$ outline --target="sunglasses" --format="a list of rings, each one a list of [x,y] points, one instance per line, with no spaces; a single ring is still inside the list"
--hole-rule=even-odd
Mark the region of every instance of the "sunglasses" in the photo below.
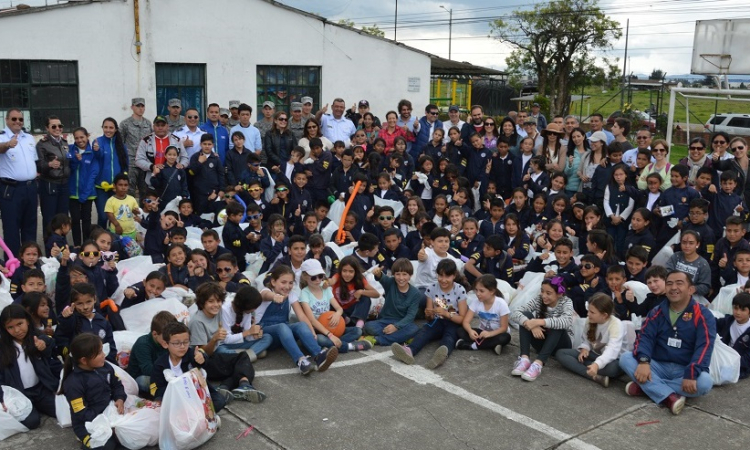
[[[50,124],[50,129],[63,129],[63,125],[52,124],[51,126]]]
[[[325,276],[324,274],[318,274],[320,275],[309,276],[310,280],[313,281],[322,280],[326,277]]]
[[[285,118],[281,118],[281,117],[276,120],[285,122],[289,119]]]
[[[590,270],[594,268],[595,266],[593,264],[587,263],[586,264],[582,264],[582,266],[581,267],[587,270]]]
[[[692,146],[688,148],[690,149],[688,150],[693,151],[700,151],[704,150],[704,147],[696,146]]]
[[[727,141],[723,141],[724,140],[720,141],[713,141],[713,144],[722,145],[726,145],[727,143]]]
[[[186,116],[186,118],[191,119],[197,119],[200,117],[197,115],[189,115],[191,116]]]
[[[310,125],[312,126],[307,126],[306,129],[314,129],[319,128],[315,125]]]
[[[256,188],[258,187],[249,189],[250,192],[259,192],[264,190],[261,188]]]
[[[393,220],[394,217],[392,216],[379,216],[379,220]]]
[[[433,111],[429,112],[430,115],[437,116],[439,113],[436,111]]]
[[[261,214],[253,214],[255,215],[251,215],[247,216],[247,219],[250,220],[259,220],[261,218]]]
[[[81,252],[81,256],[86,257],[94,257],[96,258],[100,257],[100,252],[98,251],[83,251],[85,252]]]
[[[649,136],[637,136],[636,139],[639,140],[645,140],[649,138]]]
[[[485,122],[484,125],[487,126],[493,126],[496,124],[492,122]]]
[[[24,118],[14,117],[12,117],[8,119],[13,122],[24,122]]]
[[[738,150],[744,150],[745,148],[745,146],[739,145],[739,146],[733,147],[732,146],[731,151],[734,152]]]
[[[276,188],[276,191],[279,192],[284,192],[289,190],[288,188],[284,187],[283,187]]]
[[[224,267],[222,268],[216,268],[217,273],[220,272],[228,273],[232,271],[234,269],[230,267]]]
[[[654,152],[666,152],[667,150],[663,148],[655,148],[651,151]]]

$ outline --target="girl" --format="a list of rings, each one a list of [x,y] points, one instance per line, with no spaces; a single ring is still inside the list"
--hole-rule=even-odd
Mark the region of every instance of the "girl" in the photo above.
[[[550,202],[551,206],[550,210],[547,212],[547,216],[553,218],[560,220],[565,227],[570,220],[568,215],[569,201],[568,197],[564,194],[557,194],[552,197]]]
[[[567,195],[565,194],[567,182],[567,177],[564,173],[559,171],[554,172],[550,173],[550,187],[548,192],[550,197],[563,194],[567,199]]]
[[[187,265],[189,277],[188,280],[188,288],[194,292],[197,288],[197,287],[204,283],[216,280],[215,271],[215,267],[207,253],[202,249],[195,249],[190,252],[190,260]]]
[[[437,282],[427,287],[425,291],[426,303],[425,315],[430,322],[424,325],[408,345],[393,343],[391,349],[395,357],[406,364],[410,365],[414,363],[414,358],[428,343],[440,339],[440,345],[436,350],[432,357],[425,367],[429,369],[434,369],[442,365],[456,346],[457,340],[457,334],[467,314],[466,293],[461,276],[454,261],[450,259],[444,259],[436,266]]]
[[[612,170],[612,178],[609,184],[605,188],[603,204],[608,223],[607,231],[613,238],[616,250],[618,255],[625,252],[624,243],[628,228],[629,219],[635,204],[634,198],[635,194],[626,184],[627,178],[627,167],[623,164],[619,164]]]
[[[577,349],[561,349],[556,353],[556,357],[562,366],[583,377],[589,378],[605,387],[609,386],[610,379],[619,377],[623,373],[619,366],[619,356],[631,347],[625,338],[626,330],[620,320],[613,315],[614,307],[612,299],[606,293],[595,293],[588,303],[588,316],[582,330],[581,336],[582,342]]]
[[[379,292],[369,285],[362,272],[361,266],[356,256],[350,255],[342,259],[339,264],[339,269],[337,274],[333,275],[329,282],[332,289],[333,296],[337,303],[342,307],[344,320],[347,325],[355,321],[355,326],[361,329],[369,314],[371,306],[371,298],[376,298],[380,296]]]
[[[155,165],[152,172],[151,184],[159,197],[160,205],[160,212],[170,202],[178,196],[185,198],[189,197],[188,185],[185,170],[177,167],[179,152],[177,148],[173,146],[169,146],[165,151],[165,163],[162,165]]]
[[[628,233],[625,239],[624,249],[624,253],[620,253],[620,260],[626,260],[625,255],[632,246],[639,245],[643,247],[650,254],[655,245],[655,239],[649,228],[652,216],[651,212],[645,208],[639,208],[633,213],[630,225],[631,229]]]
[[[471,150],[468,143],[462,141],[461,136],[461,130],[454,126],[449,129],[448,134],[450,141],[446,144],[446,148],[443,157],[447,159],[447,162],[456,166],[459,171],[459,175],[461,175],[465,172],[466,166],[463,162]]]
[[[603,223],[601,210],[595,205],[589,205],[583,209],[583,216],[584,226],[578,235],[579,239],[579,247],[582,253],[583,251],[583,244],[587,242],[587,237],[589,232],[595,229],[603,230],[605,228]]]
[[[166,256],[167,265],[159,268],[159,272],[165,275],[165,287],[178,287],[187,290],[190,281],[190,272],[186,264],[190,252],[184,244],[178,243],[174,243],[168,248]]]
[[[93,202],[97,196],[95,186],[100,167],[94,163],[95,154],[89,142],[89,134],[85,128],[79,127],[74,130],[73,134],[75,143],[69,146],[68,159],[70,163],[71,174],[69,180],[69,188],[70,194],[69,207],[72,227],[74,246],[79,247],[83,240],[90,235],[91,230],[92,208]]]
[[[135,284],[124,290],[124,299],[121,304],[121,308],[124,309],[156,298],[160,298],[167,285],[168,279],[161,271],[152,271],[147,276],[144,281]]]
[[[70,406],[73,431],[85,448],[90,448],[89,443],[91,436],[87,430],[85,424],[94,420],[113,401],[118,413],[122,415],[124,411],[124,402],[127,396],[120,380],[116,375],[113,367],[105,362],[102,340],[96,335],[85,333],[76,337],[70,344],[70,351],[66,358],[62,378],[61,388],[58,394],[65,396]],[[118,441],[114,433],[104,446],[97,449],[114,450],[118,445]]]
[[[65,355],[65,349],[71,352],[70,344],[75,337],[81,334],[91,333],[96,335],[109,345],[109,353],[106,359],[116,364],[117,347],[114,340],[112,327],[108,321],[94,309],[97,301],[95,287],[89,283],[79,283],[73,285],[71,289],[71,305],[66,307],[62,312],[54,337],[57,346]]]
[[[21,423],[29,429],[39,428],[41,422],[40,412],[51,417],[56,417],[55,396],[59,378],[60,364],[54,357],[55,350],[54,341],[47,336],[38,332],[32,324],[32,319],[20,304],[11,304],[0,311],[0,406],[2,410],[7,411],[3,396],[2,385],[16,389],[32,402],[32,410]]]
[[[565,236],[562,222],[557,219],[553,219],[548,221],[545,227],[545,232],[536,238],[534,246],[536,252],[540,253],[553,251],[557,242]]]
[[[679,267],[679,270],[689,274],[692,277],[696,296],[708,297],[711,289],[711,269],[708,262],[704,258],[699,255],[697,251],[700,245],[701,239],[699,234],[692,230],[687,230],[682,233],[680,241],[681,247],[681,251],[675,252],[666,263],[665,267],[668,271],[672,271]]]
[[[382,158],[385,154],[386,143],[384,139],[378,137],[374,139],[373,144],[373,149],[375,151],[370,153],[376,153]]]
[[[423,204],[423,209],[425,210],[432,207],[433,197],[438,190],[439,186],[439,181],[434,172],[434,161],[432,157],[425,155],[421,155],[417,163],[418,169],[412,177],[409,185],[415,193],[417,197]],[[417,172],[423,175],[420,179]]]
[[[41,247],[35,242],[30,241],[22,244],[22,245],[19,251],[21,264],[14,272],[10,279],[10,294],[15,299],[21,296],[23,293],[20,287],[22,284],[24,274],[27,270],[34,269],[41,269],[41,261],[39,260],[42,252]],[[2,266],[2,271],[7,277],[8,271]]]
[[[490,274],[486,274],[479,277],[475,282],[474,287],[477,298],[468,305],[468,309],[462,323],[462,328],[458,329],[458,339],[456,343],[456,349],[467,350],[493,349],[497,355],[501,354],[503,347],[510,343],[511,337],[508,331],[510,312],[509,308],[503,297],[502,293],[497,289],[497,280]],[[476,315],[479,319],[479,324],[477,328],[472,328],[471,323]]]
[[[465,187],[460,187],[453,196],[453,199],[456,206],[460,207],[463,213],[463,217],[469,217],[472,213],[473,201],[470,200],[471,194],[469,190]]]
[[[521,229],[521,223],[517,215],[513,213],[505,215],[504,222],[504,237],[506,244],[508,253],[513,259],[515,263],[520,263],[524,261],[528,255],[531,246],[529,236]]]
[[[377,184],[378,188],[374,194],[378,197],[382,199],[390,200],[395,201],[401,201],[401,193],[392,181],[392,177],[388,173],[384,172],[378,175]]]
[[[241,286],[231,302],[223,302],[222,307],[221,319],[224,328],[229,331],[221,346],[216,347],[219,353],[232,353],[245,350],[253,363],[260,358],[264,358],[273,341],[271,335],[263,333],[262,327],[256,323],[255,312],[262,302],[262,298],[257,289],[251,286]]]
[[[71,231],[71,220],[68,214],[61,213],[54,216],[48,226],[49,234],[45,243],[45,250],[48,257],[52,255],[52,251],[55,246],[60,250],[67,245],[66,235]]]
[[[399,219],[402,235],[405,236],[411,231],[416,230],[415,218],[417,213],[425,213],[425,207],[420,198],[412,197],[406,201],[406,208],[403,210]]]
[[[518,187],[513,190],[512,200],[511,204],[507,207],[505,212],[506,216],[509,214],[514,214],[520,221],[522,228],[527,228],[527,224],[528,216],[530,209],[528,202],[527,190],[522,187]]]
[[[581,180],[579,170],[583,158],[590,150],[589,142],[586,138],[584,129],[576,128],[571,133],[568,143],[567,156],[564,171],[568,178],[566,194],[572,198],[579,190],[581,184]]]
[[[524,185],[528,190],[528,196],[533,197],[538,193],[546,193],[550,187],[550,179],[548,173],[544,170],[545,166],[543,157],[539,156],[536,156],[530,160],[529,173],[525,174],[523,178]]]
[[[520,343],[520,355],[511,373],[514,376],[520,376],[527,381],[534,381],[541,373],[543,365],[547,362],[548,358],[559,350],[571,348],[573,313],[572,301],[565,294],[566,290],[562,276],[543,280],[540,295],[512,314],[511,319],[520,325],[519,331]],[[537,357],[532,363],[529,358],[529,352],[531,345],[538,353]]]
[[[478,134],[472,134],[469,140],[472,148],[465,153],[465,156],[467,160],[466,170],[463,175],[468,178],[470,185],[474,186],[479,181],[481,176],[485,172],[487,165],[491,160],[491,151],[484,146],[484,139]]]
[[[128,170],[128,153],[120,133],[116,119],[109,117],[103,120],[102,127],[103,135],[96,139],[92,147],[97,165],[97,175],[95,180],[97,217],[99,226],[106,228],[108,219],[104,211],[107,200],[112,196],[114,187],[114,177],[121,172]]]
[[[340,354],[350,351],[363,351],[372,349],[371,343],[367,341],[356,341],[362,334],[362,328],[354,326],[346,327],[342,336],[338,337],[331,332],[328,327],[335,328],[343,319],[344,311],[334,297],[331,289],[325,279],[325,274],[321,265],[317,260],[308,260],[303,263],[300,284],[301,291],[299,301],[306,317],[313,329],[318,343],[321,347],[337,348]],[[320,315],[331,310],[336,311],[327,323],[322,323],[318,320]]]
[[[355,168],[362,169],[365,164],[365,149],[361,146],[356,146],[353,150],[353,163]]]
[[[442,150],[444,145],[443,143],[444,131],[442,128],[436,128],[433,132],[431,141],[426,144],[422,149],[422,155],[429,156],[434,159],[439,159],[443,154]]]
[[[450,225],[451,238],[451,242],[454,242],[459,235],[462,230],[464,215],[463,209],[459,206],[454,205],[450,207],[449,211]]]
[[[482,252],[485,239],[485,237],[478,234],[479,227],[477,219],[471,217],[463,219],[462,231],[454,243],[456,247],[462,256],[469,258],[474,254]]]
[[[449,228],[451,224],[450,224],[448,204],[446,196],[442,194],[440,194],[435,197],[433,204],[433,208],[428,214],[433,222],[439,227]]]
[[[52,337],[54,333],[54,329],[52,328],[53,320],[50,316],[50,307],[52,302],[46,294],[39,292],[29,292],[24,295],[21,304],[30,316],[33,328],[46,335]]]
[[[586,244],[588,252],[596,255],[602,262],[602,267],[601,272],[606,274],[606,268],[611,265],[619,264],[619,261],[615,253],[612,237],[604,230],[600,229],[594,229],[587,233],[587,237]]]
[[[267,215],[277,214],[292,224],[294,223],[294,215],[295,211],[291,208],[290,203],[291,199],[290,192],[290,186],[286,180],[279,179],[276,182],[274,195],[267,209]]]
[[[359,125],[357,129],[360,130],[364,130],[368,144],[372,145],[377,137],[380,127],[375,126],[374,115],[368,112],[363,115],[362,120],[362,124]]]
[[[290,298],[290,294],[295,284],[295,275],[291,268],[285,265],[279,265],[268,274],[265,288],[260,292],[263,300],[261,310],[265,306],[261,315],[256,312],[257,323],[263,327],[264,333],[268,333],[273,339],[271,348],[283,346],[299,369],[302,375],[308,375],[314,370],[321,372],[325,371],[336,359],[338,355],[338,350],[335,346],[325,350],[319,346],[303,311],[296,298]],[[297,340],[301,341],[308,351],[314,355],[312,360],[303,354],[297,344]],[[289,324],[290,305],[300,322]]]
[[[547,218],[545,213],[547,208],[547,198],[546,194],[539,192],[541,193],[536,194],[532,202],[532,207],[527,216],[527,226],[535,226],[537,231],[542,231],[546,224]]]
[[[566,226],[566,233],[570,236],[580,237],[581,233],[585,229],[584,214],[585,204],[581,202],[575,202],[572,206],[572,214],[569,220],[565,222]]]
[[[83,243],[78,257],[72,265],[84,268],[88,279],[96,288],[96,297],[99,301],[103,301],[112,297],[119,286],[117,274],[116,262],[112,260],[100,265],[101,257],[101,253],[98,246],[95,242],[88,240]],[[106,264],[107,270],[103,269]]]

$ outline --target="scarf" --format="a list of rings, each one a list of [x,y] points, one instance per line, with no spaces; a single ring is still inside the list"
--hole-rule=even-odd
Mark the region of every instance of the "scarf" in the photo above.
[[[688,181],[692,184],[695,180],[697,176],[697,172],[700,168],[704,166],[707,157],[706,153],[702,158],[696,162],[687,157],[687,159],[689,170],[689,174]]]

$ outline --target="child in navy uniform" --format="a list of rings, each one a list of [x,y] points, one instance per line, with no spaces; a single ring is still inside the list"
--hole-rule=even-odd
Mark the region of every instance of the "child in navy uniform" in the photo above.
[[[239,203],[232,202],[228,204],[226,209],[227,219],[222,232],[222,240],[238,262],[239,271],[244,271],[246,267],[245,255],[252,252],[250,237],[252,232],[247,232],[240,227],[240,222],[245,211]]]
[[[621,259],[625,260],[628,250],[635,246],[640,246],[650,255],[655,245],[655,240],[650,230],[650,226],[652,215],[650,211],[646,208],[638,208],[631,216],[630,229],[625,238],[623,247],[624,251],[620,253]]]
[[[190,159],[190,163],[188,167],[188,172],[191,178],[191,199],[193,200],[195,209],[198,214],[211,213],[210,202],[214,200],[223,193],[223,189],[227,186],[224,179],[224,170],[218,155],[214,150],[213,135],[206,133],[201,136],[201,150],[193,155]]]
[[[484,236],[478,234],[478,221],[472,217],[463,219],[462,227],[462,231],[453,243],[462,256],[468,258],[481,250],[485,240]]]
[[[513,265],[512,258],[504,251],[505,245],[502,237],[498,235],[490,235],[484,242],[482,252],[475,252],[470,258],[464,267],[466,277],[469,283],[473,285],[477,278],[485,274],[491,274],[494,278],[498,278],[512,284],[513,272]]]
[[[308,240],[309,252],[305,255],[305,259],[317,259],[325,272],[327,278],[329,278],[338,272],[339,258],[336,252],[332,248],[325,245],[322,235],[316,233],[311,235]]]
[[[716,320],[716,329],[723,342],[727,345],[731,346],[741,357],[740,366],[740,379],[747,378],[750,374],[750,293],[743,292],[736,295],[732,301],[733,313],[725,316]]]
[[[178,221],[182,222],[184,227],[197,227],[202,229],[211,228],[211,223],[207,220],[201,219],[194,211],[192,200],[184,198],[178,203],[179,210]]]
[[[715,232],[708,224],[708,214],[710,205],[709,201],[704,198],[698,198],[692,200],[689,206],[689,215],[687,220],[682,222],[682,232],[690,230],[697,232],[701,237],[701,244],[697,252],[707,260],[712,261],[715,246],[717,241]],[[679,250],[675,245],[675,251]]]
[[[187,290],[190,276],[187,262],[190,254],[189,248],[181,243],[173,243],[168,248],[166,257],[167,265],[159,268],[159,272],[165,276],[165,283],[167,287],[179,287]]]
[[[52,256],[52,251],[55,246],[61,250],[68,245],[66,236],[69,234],[72,227],[72,223],[68,214],[62,213],[55,215],[47,226],[49,233],[49,235],[45,242],[45,250],[48,257]]]
[[[644,247],[637,245],[632,247],[627,251],[625,259],[627,270],[626,281],[637,281],[645,284],[646,280],[645,277],[646,267],[648,263],[648,253]]]
[[[735,216],[742,217],[745,221],[749,213],[742,196],[734,192],[737,185],[737,173],[733,170],[722,171],[720,178],[721,190],[715,194],[707,193],[705,197],[711,204],[708,223],[710,227],[715,230],[720,230],[728,217]]]
[[[89,333],[94,334],[109,345],[109,352],[105,358],[113,363],[117,363],[117,350],[113,335],[112,327],[108,321],[95,310],[96,299],[96,291],[94,285],[87,283],[79,283],[72,286],[71,291],[71,304],[62,311],[54,336],[57,347],[62,351],[63,355],[72,351],[69,347],[74,338],[83,333]]]
[[[390,270],[393,263],[400,258],[409,258],[410,252],[408,248],[402,243],[402,239],[400,231],[395,228],[390,228],[383,233],[384,247],[382,251],[384,257],[383,266],[388,270]]]
[[[165,162],[161,168],[155,166],[152,173],[151,184],[154,189],[159,195],[160,204],[162,209],[171,201],[177,197],[187,198],[189,194],[187,180],[187,175],[185,170],[177,167],[177,162],[179,154],[179,150],[174,146],[170,146],[165,149]]]
[[[124,298],[121,304],[121,308],[124,309],[149,300],[160,297],[167,285],[169,279],[161,272],[157,271],[153,271],[146,276],[145,280],[129,287],[124,292]]]

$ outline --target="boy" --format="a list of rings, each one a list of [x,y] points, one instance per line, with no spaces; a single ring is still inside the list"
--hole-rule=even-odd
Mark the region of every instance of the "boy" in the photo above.
[[[352,253],[352,255],[358,258],[363,272],[364,272],[375,266],[383,263],[385,259],[383,255],[379,253],[379,248],[380,240],[374,234],[365,232],[360,237],[357,242],[357,246]]]
[[[232,186],[235,190],[239,191],[242,175],[248,165],[248,156],[255,153],[245,147],[245,138],[243,132],[236,131],[232,134],[231,139],[234,145],[226,154],[225,159],[225,179],[228,186]]]
[[[606,277],[607,288],[603,292],[611,297],[615,306],[614,315],[621,320],[630,320],[632,312],[629,307],[632,303],[626,301],[627,288],[622,287],[626,279],[625,269],[619,265],[612,265],[607,268]]]
[[[161,311],[154,316],[151,322],[150,333],[139,337],[133,345],[130,353],[130,357],[127,368],[127,372],[135,379],[139,389],[139,395],[147,398],[151,398],[150,387],[151,383],[150,379],[153,372],[154,363],[159,357],[167,352],[163,346],[162,334],[166,326],[171,323],[177,323],[176,319],[172,313],[168,311]]]
[[[747,378],[750,374],[750,294],[746,293],[740,293],[733,298],[732,303],[733,314],[726,314],[723,318],[717,319],[716,324],[717,333],[721,338],[724,343],[732,347],[741,356],[740,367],[740,379]]]
[[[185,244],[187,237],[187,230],[183,227],[176,225],[169,234],[170,238],[170,244]]]
[[[385,291],[385,302],[376,320],[367,322],[364,327],[363,332],[368,336],[361,338],[375,345],[387,346],[395,343],[403,343],[415,336],[419,329],[414,322],[421,300],[424,296],[415,287],[410,284],[410,280],[413,273],[413,266],[408,259],[402,258],[395,261],[392,266],[393,278],[382,274],[381,268],[374,268],[373,273],[382,285]]]
[[[280,165],[280,170],[275,179],[278,178],[285,179],[287,183],[291,185],[291,180],[293,180],[296,173],[303,172],[305,167],[300,162],[305,156],[306,152],[304,148],[296,145],[292,150],[290,154],[290,159],[286,162],[282,162]]]
[[[265,212],[269,205],[265,198],[264,194],[265,190],[262,186],[262,182],[256,179],[248,182],[246,188],[247,194],[243,193],[241,196],[248,206],[253,205],[257,206],[261,212]]]
[[[352,150],[345,150],[341,158],[341,166],[337,167],[332,173],[329,188],[329,193],[336,199],[343,200],[348,190],[353,184],[353,175],[358,172],[357,166],[353,166],[353,161],[354,155]]]
[[[240,226],[240,222],[245,211],[241,205],[235,202],[228,204],[226,209],[227,219],[222,231],[222,238],[223,242],[227,243],[229,251],[236,259],[240,271],[243,272],[246,267],[245,255],[252,252],[250,237],[253,237],[254,233],[243,230]]]
[[[184,227],[197,227],[205,230],[206,229],[211,227],[210,221],[202,219],[194,213],[193,204],[190,199],[182,199],[179,203],[179,212],[178,221],[182,222]]]
[[[521,180],[517,177],[520,172],[517,168],[520,163],[520,159],[509,153],[510,147],[508,140],[502,135],[497,141],[497,153],[492,155],[492,165],[489,178],[496,181],[496,194],[499,194],[503,199],[512,197],[512,192],[515,186],[521,186]],[[494,235],[500,233],[490,233]],[[482,234],[486,237],[490,235]],[[516,146],[515,141],[512,145]]]
[[[512,258],[504,252],[505,245],[504,240],[500,235],[491,235],[484,241],[482,253],[477,252],[472,255],[464,267],[465,274],[468,282],[472,285],[477,278],[484,274],[490,274],[509,283],[512,283],[513,273],[513,265]]]
[[[672,205],[674,213],[668,216],[661,216],[664,221],[668,221],[675,217],[679,222],[688,217],[690,203],[693,199],[700,198],[700,194],[694,188],[687,186],[687,181],[689,173],[688,167],[683,165],[673,165],[670,171],[671,187],[665,190],[659,199],[658,206],[662,207]],[[656,215],[662,215],[661,209],[655,208]]]
[[[383,233],[384,247],[382,252],[384,257],[383,265],[386,271],[390,271],[393,264],[398,258],[409,258],[409,250],[402,242],[402,237],[400,231],[395,228],[389,228]]]
[[[247,157],[245,167],[247,168],[241,172],[240,179],[241,187],[243,187],[257,181],[263,189],[270,187],[270,178],[268,173],[261,165],[261,159],[259,155],[255,153],[250,153]],[[228,184],[235,190],[239,191],[242,189],[236,189],[233,184]]]
[[[302,263],[304,262],[306,253],[306,243],[304,237],[297,235],[289,237],[288,244],[288,253],[278,260],[271,266],[271,270],[279,265],[285,265],[290,267],[295,274],[295,280],[298,285],[301,278],[302,270]]]
[[[268,232],[263,223],[263,215],[259,206],[252,203],[247,205],[246,215],[246,219],[248,222],[248,227],[243,231],[247,232],[246,236],[249,242],[249,248],[248,253],[255,253],[260,251],[260,240],[268,234]]]
[[[711,203],[711,210],[709,216],[709,226],[713,229],[720,230],[728,217],[733,216],[737,216],[747,219],[747,207],[742,197],[734,192],[737,185],[737,173],[732,170],[722,171],[720,178],[721,190],[717,193],[706,193],[705,198]]]
[[[238,263],[236,258],[230,254],[225,254],[217,257],[216,269],[219,284],[228,292],[235,293],[239,290],[239,288],[245,285],[249,286],[250,282],[242,273],[238,271]]]
[[[750,243],[743,238],[745,231],[744,222],[740,217],[734,216],[730,216],[726,221],[726,236],[718,240],[716,244],[712,260],[712,285],[717,293],[718,287],[726,285],[726,280],[736,279],[736,271],[734,267],[731,263],[734,259],[735,254],[740,250],[750,250]]]
[[[358,214],[350,209],[347,214],[344,220],[344,225],[343,229],[345,233],[344,241],[340,242],[338,240],[337,231],[334,232],[331,237],[331,241],[339,245],[345,245],[353,242],[357,242],[362,235],[363,231],[361,226],[358,226],[359,220]]]
[[[363,227],[365,232],[372,233],[378,238],[378,241],[382,243],[384,239],[384,232],[394,227],[394,223],[396,219],[394,209],[390,206],[379,206],[375,208],[375,214],[378,220],[377,225],[367,221]],[[384,250],[384,245],[381,245],[381,250]]]
[[[201,233],[201,241],[203,248],[209,256],[213,264],[216,264],[216,259],[223,254],[231,254],[231,251],[220,245],[221,241],[219,237],[218,232],[212,229],[210,229]]]
[[[690,230],[697,232],[701,237],[701,242],[697,253],[708,261],[712,260],[716,241],[715,232],[707,223],[710,204],[705,198],[698,198],[691,201],[689,207],[689,213],[688,220],[683,221],[682,228],[683,232]],[[679,245],[675,244],[675,251],[679,251]]]
[[[436,268],[441,259],[452,258],[460,269],[463,263],[459,257],[452,253],[449,253],[450,245],[450,230],[441,227],[433,230],[430,235],[431,243],[431,247],[427,247],[423,245],[419,252],[417,258],[419,262],[414,284],[418,288],[425,289],[432,284],[437,283]]]
[[[329,194],[328,189],[331,184],[331,175],[333,168],[332,161],[333,157],[330,151],[324,151],[322,141],[318,138],[312,138],[310,141],[310,159],[313,160],[306,165],[306,169],[311,180],[309,182],[309,191],[313,201],[327,200]],[[339,166],[343,166],[342,162]]]
[[[653,308],[663,302],[666,298],[666,279],[669,272],[662,266],[653,266],[647,270],[645,276],[647,285],[650,291],[642,303],[638,304],[632,290],[627,290],[626,294],[627,308],[630,312],[635,314],[640,317],[645,318]]]
[[[607,146],[607,155],[608,153],[607,163],[604,167],[600,165],[596,167],[592,180],[592,193],[595,204],[603,211],[603,204],[605,189],[612,179],[612,172],[615,166],[621,162],[623,153],[623,148],[621,143],[617,142],[613,142]]]
[[[744,287],[748,280],[750,273],[750,250],[739,250],[735,253],[733,262],[735,270],[731,273],[729,278],[724,280],[724,285],[738,284]]]
[[[645,269],[648,262],[648,251],[642,246],[637,245],[630,248],[626,253],[627,281],[637,281],[645,284]]]
[[[418,212],[415,217],[416,230],[410,231],[404,239],[404,243],[410,251],[409,259],[415,261],[423,243],[427,246],[431,244],[430,242],[425,242],[425,239],[429,241],[429,235],[437,226],[434,222],[430,221],[429,217],[426,213]]]
[[[353,183],[352,190],[358,181],[362,181],[357,194],[350,207],[350,211],[356,212],[359,221],[363,222],[367,220],[367,212],[371,210],[373,206],[372,196],[367,194],[368,186],[368,177],[366,173],[358,172],[353,177]],[[348,195],[345,200],[348,201],[349,197]]]
[[[545,278],[552,278],[558,276],[562,276],[565,274],[573,275],[578,271],[578,267],[573,259],[573,245],[570,239],[563,237],[555,244],[553,251],[556,260],[549,262],[539,257],[533,259],[529,264],[526,270],[533,272],[541,272],[545,273]]]
[[[311,235],[318,233],[318,221],[317,216],[314,211],[309,211],[304,214],[302,221],[302,227],[300,231],[296,234],[302,235],[307,241]]]
[[[318,220],[318,233],[322,233],[331,221],[327,216],[329,211],[328,200],[322,200],[314,203],[314,211],[316,216]]]
[[[311,235],[308,240],[309,250],[305,256],[304,260],[312,259],[316,259],[320,262],[321,266],[325,272],[327,278],[331,277],[338,272],[339,258],[335,251],[331,248],[325,245],[322,235],[316,233]]]
[[[266,236],[261,238],[260,243],[260,251],[266,257],[260,270],[260,274],[268,271],[271,266],[275,266],[276,261],[282,257],[282,254],[288,251],[287,245],[289,241],[286,235],[286,225],[281,215],[277,214],[272,214],[268,220],[268,232]]]
[[[150,255],[154,264],[165,263],[164,255],[167,251],[170,240],[169,232],[177,223],[179,218],[178,214],[173,211],[167,211],[160,215],[158,211],[158,203],[153,202],[149,205],[150,209],[148,217],[146,233],[143,245],[145,255]]]
[[[592,254],[586,254],[581,259],[581,264],[578,272],[574,274],[564,274],[562,275],[565,280],[574,309],[578,316],[583,318],[587,317],[587,301],[596,293],[601,292],[607,287],[604,279],[600,274],[602,263],[599,257]]]
[[[331,164],[331,171],[335,170],[342,165],[342,160],[343,154],[346,149],[346,143],[340,140],[336,140],[333,144]]]
[[[301,219],[303,214],[312,209],[313,202],[312,197],[309,191],[306,187],[308,182],[308,175],[304,172],[299,172],[294,175],[294,182],[290,189],[290,200],[287,209],[288,213],[286,218],[288,221],[293,217],[295,222],[293,226],[294,229],[299,230],[296,227],[301,225]]]
[[[46,291],[45,276],[41,269],[29,269],[24,272],[20,287],[20,292],[14,292],[14,285],[11,286],[11,293],[14,303],[21,304],[26,293],[35,292],[43,293]],[[49,305],[50,310],[54,310],[53,305]],[[68,301],[68,299],[61,299],[61,301]]]
[[[132,238],[136,238],[135,217],[140,214],[140,210],[134,197],[128,195],[129,181],[127,174],[122,173],[115,176],[114,181],[115,189],[114,195],[107,200],[104,210],[110,223],[109,230],[120,236],[126,236]]]
[[[224,169],[218,155],[214,151],[214,139],[211,134],[207,133],[201,136],[200,151],[192,155],[188,169],[191,198],[193,201],[195,210],[199,214],[209,213],[213,212],[210,203],[218,197],[221,198],[224,194],[223,190],[226,186],[224,175]]]
[[[218,283],[211,282],[201,285],[196,292],[196,304],[199,310],[190,320],[189,333],[181,328],[182,332],[167,336],[166,331],[163,335],[163,346],[169,349],[169,361],[164,356],[155,363],[155,374],[171,366],[173,371],[178,363],[183,372],[190,358],[199,355],[204,358],[203,368],[206,372],[208,380],[220,381],[219,390],[231,391],[235,399],[242,399],[255,403],[261,403],[267,396],[253,387],[254,369],[247,353],[243,351],[237,354],[227,353],[215,353],[216,349],[227,336],[227,331],[222,325],[220,314],[226,293]],[[198,347],[195,351],[187,345]],[[175,325],[167,326],[167,332]]]
[[[490,218],[483,220],[480,226],[479,234],[485,238],[487,238],[493,235],[502,235],[504,231],[504,221],[502,220],[505,212],[505,206],[503,198],[494,198],[490,200]],[[503,197],[507,199],[511,197]]]
[[[694,188],[705,197],[713,183],[713,172],[712,168],[703,166],[704,167],[699,168],[696,176]]]

